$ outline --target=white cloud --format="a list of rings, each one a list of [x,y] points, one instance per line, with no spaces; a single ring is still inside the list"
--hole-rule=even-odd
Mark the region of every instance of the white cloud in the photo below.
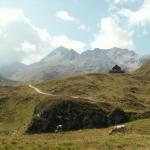
[[[86,32],[90,32],[90,28],[83,24],[79,26],[76,28],[79,30],[81,30]]]
[[[14,61],[22,61],[26,63],[30,62],[34,62],[38,61],[37,57],[42,58],[43,54],[45,54],[46,53],[48,49],[47,49],[50,45],[51,38],[45,30],[38,28],[31,24],[30,20],[26,17],[24,15],[22,11],[18,9],[6,9],[2,8],[4,9],[0,9],[0,21],[1,19],[0,26],[0,32],[1,30],[0,38],[0,60],[1,64],[6,63],[10,63]]]
[[[113,0],[114,3],[120,3],[121,1],[122,0]],[[127,1],[125,0],[124,0],[123,1]]]
[[[134,1],[136,0],[112,0],[113,2],[117,4],[120,3],[125,3]]]
[[[86,26],[85,25],[81,25],[77,28],[80,30],[86,30]]]
[[[100,29],[99,33],[95,35],[95,39],[91,44],[92,50],[93,48],[97,48],[108,49],[114,47],[126,48],[130,49],[133,48],[133,43],[131,33],[127,31],[117,24],[111,17],[106,17],[108,18],[103,18],[100,23]]]
[[[84,45],[82,42],[71,40],[68,38],[64,36],[53,37],[44,29],[37,27],[31,23],[31,22],[24,14],[20,9],[0,9],[0,61],[0,65],[1,65],[17,61],[23,62],[27,64],[33,63],[38,61],[46,55],[54,48],[60,46],[64,46],[78,49],[84,47]]]
[[[130,25],[139,25],[143,26],[149,23],[150,23],[150,0],[144,0],[142,5],[141,6],[138,10],[134,11],[127,9],[122,9],[117,13],[128,18],[129,20]]]
[[[56,17],[57,17],[63,20],[70,21],[78,22],[78,20],[70,15],[67,11],[60,11],[56,13]]]
[[[79,41],[71,40],[64,35],[60,35],[62,36],[57,36],[52,38],[51,45],[56,48],[56,47],[61,46],[63,46],[69,49],[73,49],[80,53],[83,51],[84,51],[85,47],[85,44]]]

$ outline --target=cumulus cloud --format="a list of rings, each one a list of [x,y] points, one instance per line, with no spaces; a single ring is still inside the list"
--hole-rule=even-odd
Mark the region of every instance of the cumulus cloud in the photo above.
[[[61,46],[63,46],[69,49],[73,49],[80,53],[84,51],[85,49],[85,44],[79,41],[71,40],[64,35],[60,35],[60,36],[53,37],[51,43],[52,46],[56,48],[56,47]]]
[[[100,23],[99,27],[100,29],[99,33],[95,35],[95,39],[94,40],[91,44],[92,49],[93,48],[97,48],[108,49],[114,47],[126,48],[130,49],[134,47],[133,40],[132,42],[132,37],[131,33],[127,31],[120,26],[119,25],[113,18],[109,17],[105,18],[103,18]]]
[[[143,3],[139,9],[135,11],[130,10],[125,8],[120,10],[118,13],[119,14],[128,18],[130,25],[136,25],[140,26],[138,25],[142,26],[147,25],[149,22],[150,24],[150,0],[144,0]]]
[[[70,15],[67,11],[60,11],[56,13],[56,17],[57,17],[63,20],[69,21],[78,22],[78,20]]]
[[[43,29],[38,28],[35,26],[31,24],[30,20],[26,17],[24,15],[22,11],[18,9],[0,9],[0,21],[1,19],[0,26],[0,60],[1,64],[6,63],[10,63],[14,61],[21,61],[26,63],[35,62],[38,60],[37,57],[40,59],[47,51],[49,49],[47,49],[50,45],[51,38],[49,34]]]
[[[75,41],[68,38],[64,36],[53,37],[44,29],[42,29],[32,24],[30,20],[25,16],[22,10],[18,9],[0,9],[0,61],[0,65],[7,64],[15,61],[20,62],[27,63],[25,64],[30,64],[38,61],[46,55],[54,48],[60,46],[65,46],[71,48],[76,48],[77,50],[84,47],[84,44],[81,42]]]

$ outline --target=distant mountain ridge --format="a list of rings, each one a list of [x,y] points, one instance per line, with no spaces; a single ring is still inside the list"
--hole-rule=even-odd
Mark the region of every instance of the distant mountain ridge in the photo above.
[[[39,62],[31,65],[18,71],[11,76],[11,79],[15,80],[19,80],[29,82],[35,82],[45,80],[51,78],[55,78],[65,76],[75,75],[87,73],[98,72],[107,72],[116,64],[120,66],[125,70],[127,71],[131,71],[135,70],[141,66],[147,61],[147,58],[140,56],[136,53],[127,49],[122,49],[115,47],[111,49],[106,50],[97,48],[93,50],[87,50],[80,54],[76,52],[76,51],[72,49],[68,49],[63,47],[58,47],[60,48],[57,48]]]
[[[9,80],[10,79],[7,79],[0,75],[0,86],[10,86],[18,84],[17,83],[17,82]]]
[[[70,63],[78,66],[79,62],[81,66],[82,65],[86,65],[87,63],[90,65],[94,65],[95,63],[103,65],[103,63],[116,64],[120,65],[123,67],[127,68],[129,71],[138,68],[141,64],[141,57],[133,51],[130,51],[126,49],[114,48],[106,50],[100,49],[88,50],[80,54],[79,54],[75,51],[71,49],[72,50],[67,49],[63,47],[60,47],[56,49],[46,57],[43,59],[42,59],[40,63],[37,64],[44,63],[49,63],[49,65],[53,66],[60,65],[68,63]],[[99,65],[100,71],[104,72],[102,71],[104,70],[100,68],[100,67]],[[106,70],[108,70],[107,67]]]
[[[58,48],[53,51],[47,56],[40,61],[40,63],[46,62],[44,63],[49,62],[47,63],[52,62],[58,63],[58,61],[72,61],[78,58],[79,58],[80,55],[74,50],[73,49],[69,50],[69,49],[62,47],[60,47]]]
[[[20,70],[22,70],[26,68],[27,66],[24,64],[17,62],[16,62],[3,66],[0,67],[0,75],[1,75],[7,78],[11,77],[12,75],[13,74],[19,71]]]
[[[58,47],[60,48],[55,49],[52,53],[42,60],[41,62],[53,62],[53,60],[60,64],[60,62],[57,62],[60,60],[64,62],[69,61],[84,61],[84,62],[88,60],[89,61],[104,61],[111,62],[116,64],[123,65],[129,61],[129,63],[132,61],[131,65],[135,65],[132,67],[135,68],[140,65],[140,56],[133,51],[130,51],[126,49],[114,48],[106,50],[97,48],[93,50],[88,50],[80,54],[79,54],[75,51],[71,49],[72,50],[67,49],[63,47]],[[127,67],[129,67],[128,65]]]

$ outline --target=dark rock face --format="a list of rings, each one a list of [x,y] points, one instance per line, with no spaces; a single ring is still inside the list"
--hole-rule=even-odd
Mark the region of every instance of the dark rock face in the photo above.
[[[119,108],[115,108],[108,116],[109,125],[113,125],[127,122],[128,120],[127,114],[121,109]]]
[[[107,115],[105,111],[101,109],[98,105],[87,102],[81,101],[76,101],[67,100],[59,102],[58,102],[49,106],[48,105],[48,104],[41,105],[37,107],[32,121],[28,129],[28,132],[31,133],[51,132],[54,132],[56,128],[57,125],[61,124],[63,127],[63,131],[74,130],[88,128],[97,128],[104,127],[108,126]]]
[[[31,122],[27,130],[28,133],[42,133],[53,132],[57,129],[55,128],[59,125],[62,125],[62,130],[64,131],[68,131],[82,129],[95,128],[99,128],[106,127],[123,123],[139,119],[145,118],[149,118],[150,114],[150,112],[146,112],[143,114],[139,114],[135,112],[124,112],[124,110],[120,108],[116,107],[116,108],[110,111],[110,109],[103,109],[104,107],[103,105],[99,103],[97,104],[83,99],[63,98],[58,99],[56,98],[57,99],[53,99],[43,102],[41,102],[36,108]]]

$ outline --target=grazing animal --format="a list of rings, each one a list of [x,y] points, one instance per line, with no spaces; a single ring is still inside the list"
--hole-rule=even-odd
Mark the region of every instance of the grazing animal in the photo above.
[[[40,118],[41,114],[39,112],[36,116]]]
[[[113,128],[109,131],[109,135],[112,135],[114,133],[121,132],[122,133],[123,132],[124,133],[126,129],[126,126],[124,125],[119,125],[112,127]]]
[[[57,133],[62,131],[62,127],[64,126],[60,125],[57,125],[55,131],[55,133]]]

